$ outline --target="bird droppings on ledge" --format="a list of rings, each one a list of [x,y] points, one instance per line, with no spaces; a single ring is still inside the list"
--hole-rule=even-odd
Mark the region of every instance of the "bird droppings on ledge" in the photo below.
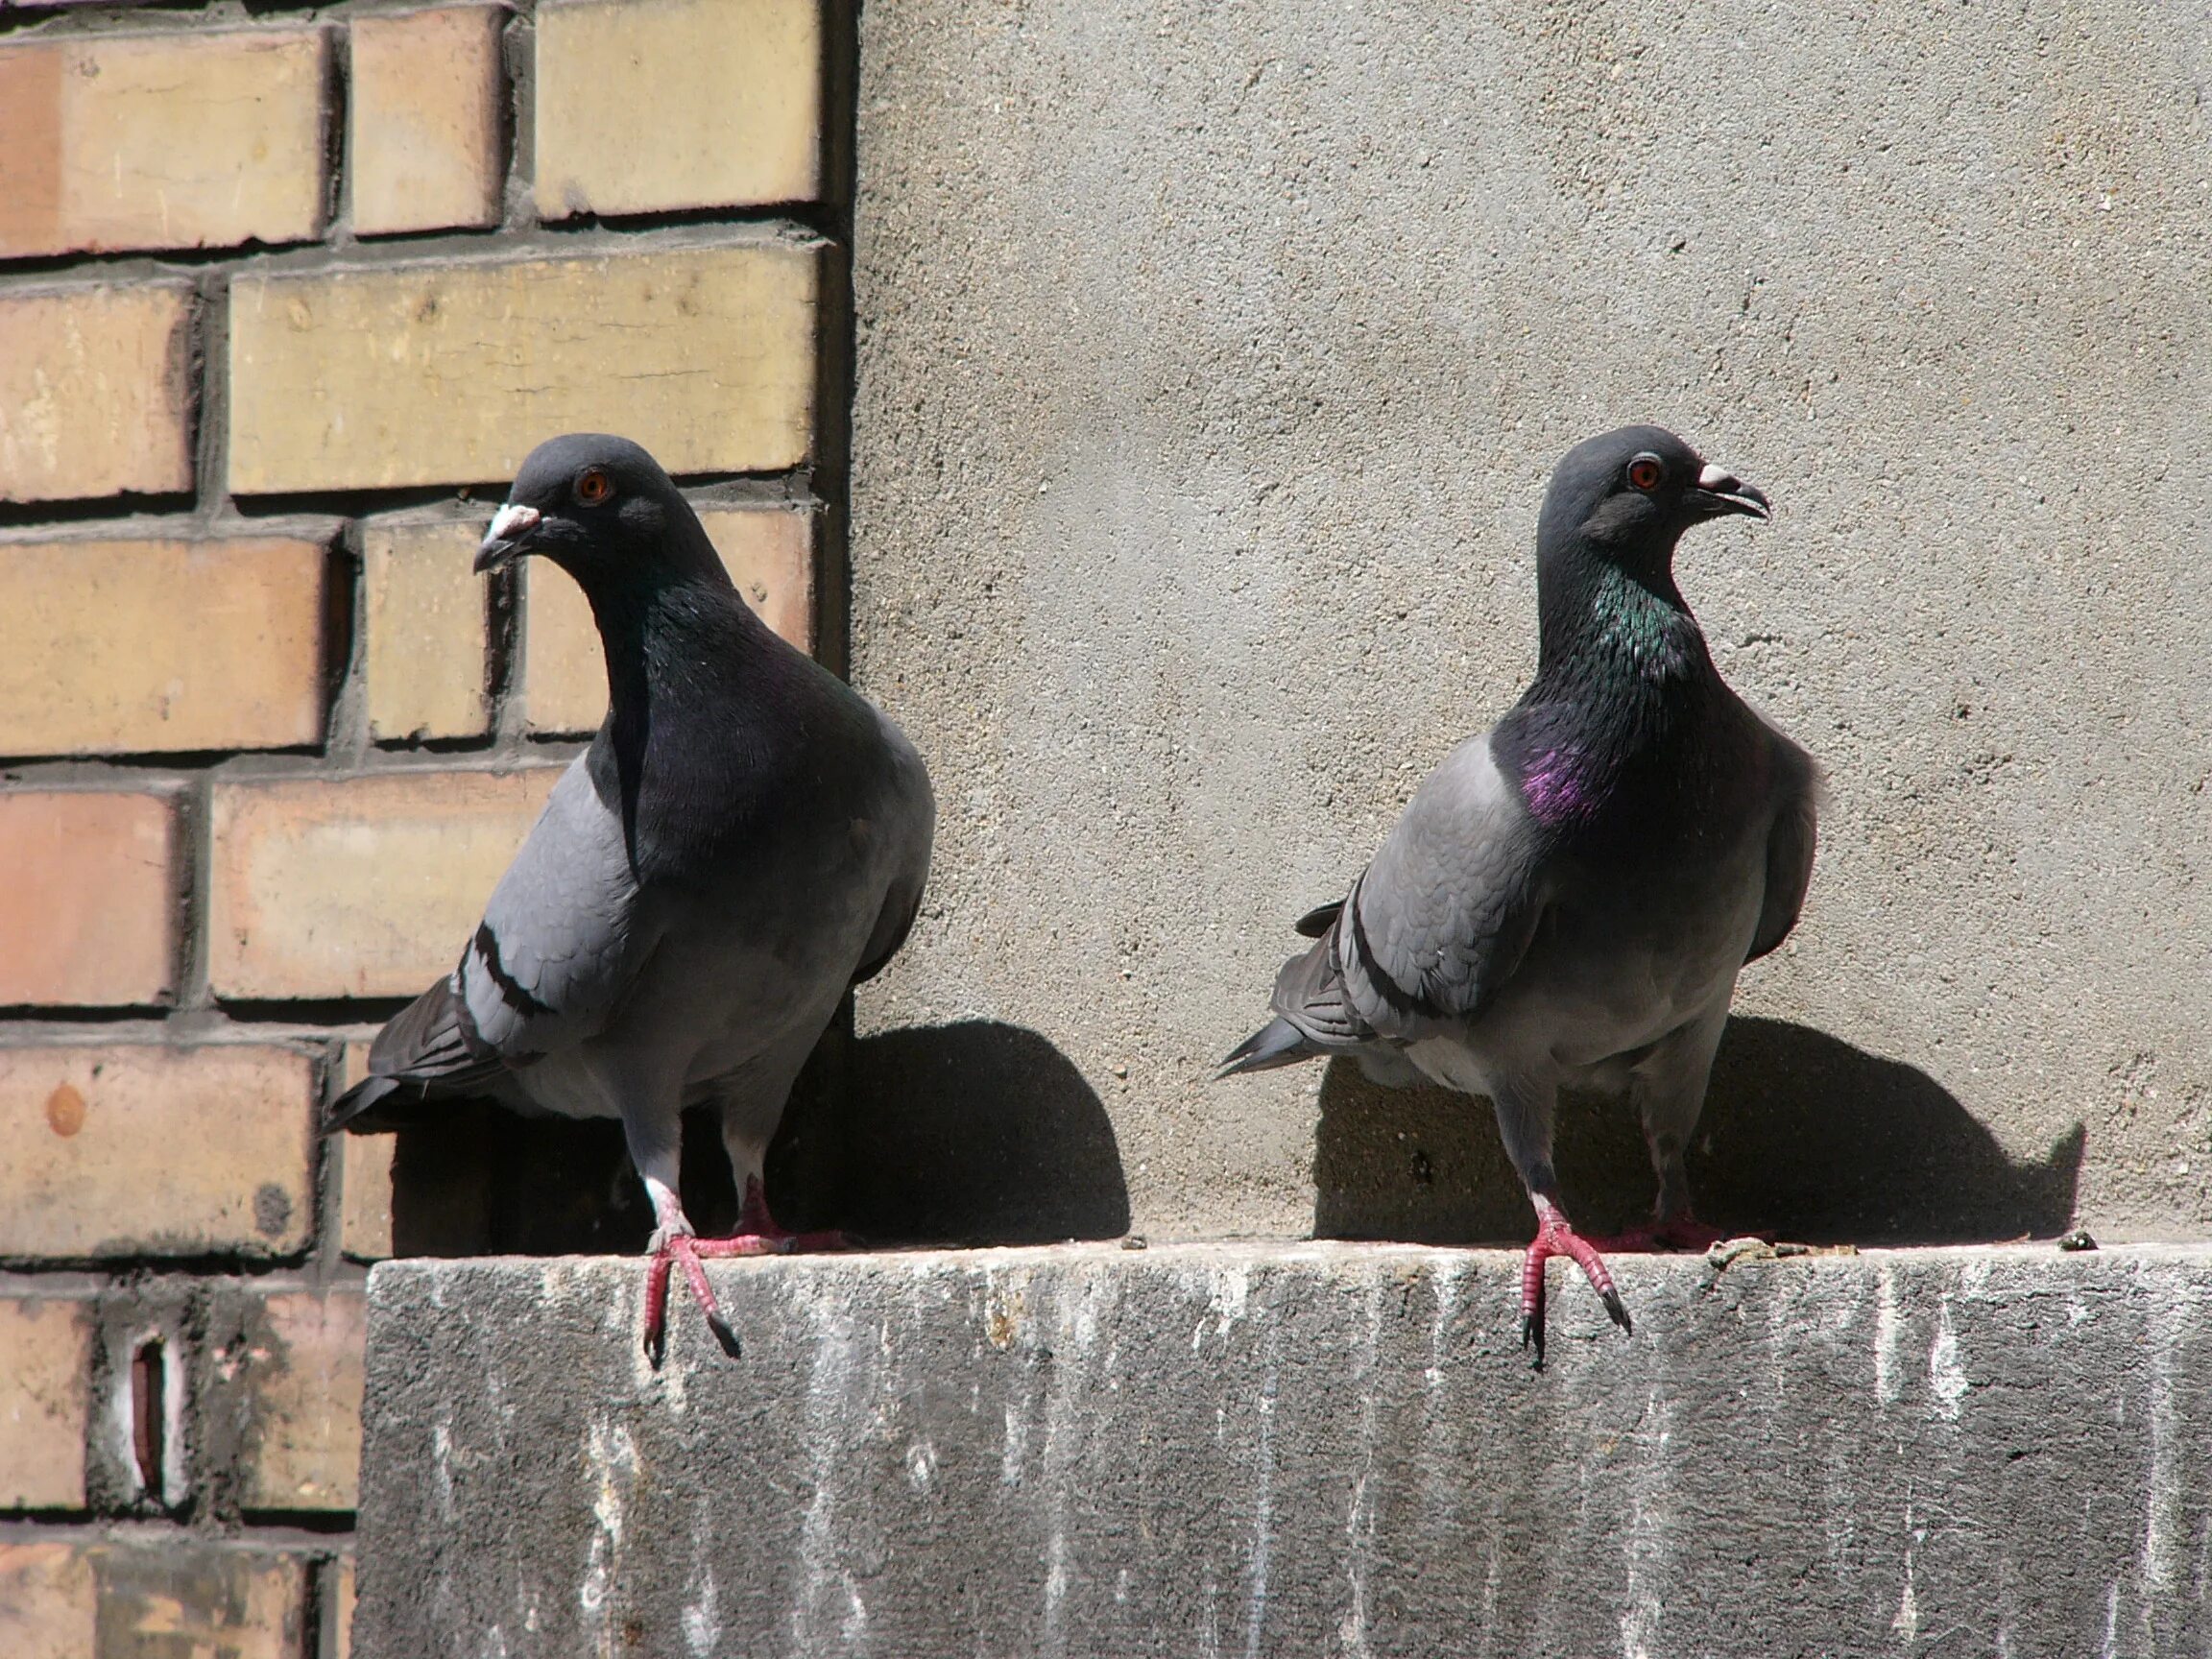
[[[1626,1627],[1652,1652],[1887,1647],[1907,1585],[1916,1624],[2026,1651],[2073,1651],[2104,1625],[2114,1586],[2121,1628],[2152,1628],[2162,1652],[2212,1635],[2188,1560],[2212,1513],[2212,1250],[2141,1245],[2066,1257],[2045,1245],[1792,1257],[1716,1274],[1703,1256],[1622,1259],[1637,1333],[1615,1333],[1593,1303],[1561,1319],[1546,1374],[1524,1368],[1509,1326],[1516,1254],[1383,1245],[1156,1245],[1140,1256],[1107,1244],[717,1263],[715,1285],[749,1334],[734,1362],[687,1327],[657,1378],[636,1366],[636,1277],[620,1260],[395,1262],[374,1274],[363,1508],[361,1659],[486,1649],[496,1627],[510,1654],[582,1650],[781,1653],[1049,1651],[1082,1654],[1323,1648],[1350,1629],[1368,1653],[1432,1651],[1437,1629],[1477,1623],[1498,1650],[1615,1651]],[[2125,1480],[2083,1482],[2081,1468],[2132,1471]]]

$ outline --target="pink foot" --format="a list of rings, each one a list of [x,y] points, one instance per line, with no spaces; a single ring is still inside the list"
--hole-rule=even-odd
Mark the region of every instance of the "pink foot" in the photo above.
[[[1591,1241],[1595,1248],[1610,1254],[1635,1254],[1671,1252],[1701,1253],[1733,1235],[1706,1225],[1686,1213],[1667,1222],[1649,1222],[1614,1237]]]
[[[1522,1277],[1522,1336],[1524,1348],[1534,1348],[1533,1367],[1542,1369],[1545,1345],[1546,1264],[1552,1256],[1564,1255],[1576,1262],[1597,1291],[1614,1323],[1625,1331],[1633,1329],[1630,1318],[1598,1248],[1575,1233],[1562,1212],[1545,1199],[1535,1200],[1539,1217],[1537,1234],[1526,1252]]]
[[[738,1338],[725,1318],[701,1265],[703,1260],[787,1254],[802,1251],[844,1249],[851,1243],[842,1232],[791,1233],[773,1220],[758,1179],[750,1179],[747,1186],[736,1233],[723,1238],[703,1238],[673,1230],[665,1223],[648,1270],[643,1342],[649,1360],[658,1368],[664,1355],[666,1300],[673,1268],[680,1264],[694,1298],[724,1351],[734,1358],[740,1353]]]

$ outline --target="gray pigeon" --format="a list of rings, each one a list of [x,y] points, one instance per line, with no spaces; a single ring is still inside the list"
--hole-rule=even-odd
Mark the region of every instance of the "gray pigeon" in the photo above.
[[[611,711],[590,745],[564,774],[450,974],[396,1016],[373,1042],[367,1077],[334,1102],[327,1128],[393,1123],[417,1102],[470,1095],[566,1117],[618,1117],[657,1216],[645,1313],[646,1351],[660,1361],[670,1265],[679,1263],[719,1340],[735,1348],[698,1259],[792,1249],[799,1240],[777,1226],[763,1198],[763,1159],[797,1074],[850,987],[875,974],[904,942],[926,882],[935,808],[924,763],[904,735],[870,703],[772,632],[744,605],[692,509],[645,449],[620,438],[581,433],[548,441],[528,456],[474,563],[484,572],[535,553],[556,562],[582,586],[599,629],[609,671]],[[744,1206],[737,1235],[697,1239],[678,1197],[681,1109],[706,1101],[720,1106],[723,1139]]]
[[[1502,1140],[1538,1215],[1522,1278],[1523,1340],[1542,1366],[1546,1261],[1563,1253],[1581,1266],[1618,1325],[1631,1326],[1599,1249],[1700,1248],[1718,1236],[1693,1219],[1684,1163],[1740,969],[1788,937],[1805,901],[1815,849],[1816,767],[1804,752],[1738,698],[1720,678],[1671,569],[1677,538],[1694,523],[1728,514],[1768,517],[1768,501],[1660,427],[1631,426],[1579,444],[1554,470],[1538,526],[1539,664],[1535,680],[1495,729],[1459,744],[1427,779],[1346,899],[1303,917],[1296,930],[1318,942],[1284,967],[1271,998],[1277,1018],[1228,1056],[1224,1076],[1337,1053],[1355,1055],[1379,1081],[1430,1080],[1493,1100]],[[1622,1094],[1638,1109],[1659,1183],[1652,1223],[1619,1241],[1579,1238],[1565,1215],[1551,1156],[1554,1100],[1567,1084]]]

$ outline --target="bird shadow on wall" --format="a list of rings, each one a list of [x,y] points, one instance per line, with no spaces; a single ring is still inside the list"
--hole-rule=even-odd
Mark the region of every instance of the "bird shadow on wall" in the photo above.
[[[1727,1026],[1688,1163],[1698,1217],[1729,1233],[1760,1233],[1811,1243],[1910,1244],[1981,1242],[2060,1234],[2071,1224],[2086,1130],[2077,1123],[2038,1161],[2015,1162],[1952,1094],[1925,1072],[1791,1022],[1735,1017]],[[1500,1144],[1489,1103],[1435,1088],[1387,1090],[1369,1083],[1353,1063],[1334,1061],[1323,1078],[1316,1158],[1315,1236],[1443,1243],[1524,1243],[1533,1225],[1527,1200]],[[1571,1094],[1557,1112],[1554,1153],[1570,1212],[1585,1232],[1618,1232],[1647,1215],[1654,1185],[1639,1124],[1624,1103]]]
[[[1128,1198],[1118,1142],[1103,1104],[1070,1061],[1039,1033],[999,1022],[974,1021],[889,1031],[863,1038],[835,1030],[803,1071],[766,1163],[768,1198],[779,1220],[799,1230],[839,1226],[865,1243],[1018,1243],[1118,1237],[1129,1225]],[[654,1223],[616,1121],[520,1118],[489,1105],[460,1103],[436,1123],[399,1131],[393,1171],[393,1247],[397,1255],[633,1253],[643,1249]],[[685,1114],[682,1183],[686,1209],[703,1236],[732,1231],[739,1208],[713,1112],[696,1108]]]

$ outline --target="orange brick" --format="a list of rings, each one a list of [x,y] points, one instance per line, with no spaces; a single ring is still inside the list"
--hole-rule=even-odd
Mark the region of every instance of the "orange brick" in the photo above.
[[[486,579],[472,573],[471,561],[484,528],[483,521],[372,519],[364,525],[364,680],[371,734],[377,741],[474,736],[490,731],[492,712],[488,676]]]
[[[451,971],[497,878],[532,825],[560,768],[535,767],[514,772],[414,770],[351,778],[218,784],[214,798],[209,934],[210,977],[217,995],[235,999],[411,996]]]
[[[812,446],[819,247],[749,232],[741,239],[706,247],[687,239],[626,240],[620,252],[525,257],[498,254],[295,274],[240,274],[231,284],[229,488],[237,493],[506,481],[536,443],[570,429],[620,432],[645,445],[673,474],[781,470],[800,464]]]
[[[97,1652],[95,1638],[99,1593],[91,1551],[60,1541],[0,1542],[0,1650],[12,1659],[83,1659]]]
[[[303,1249],[312,1223],[312,1067],[302,1054],[270,1046],[238,1045],[187,1048],[145,1044],[104,1047],[85,1045],[0,1049],[0,1256],[59,1258],[228,1254],[266,1258]]]
[[[288,1291],[265,1297],[244,1356],[243,1371],[249,1403],[247,1450],[240,1469],[243,1503],[249,1510],[342,1510],[354,1508],[357,1500],[366,1300],[358,1287],[336,1287],[324,1291]]]
[[[544,560],[526,562],[523,691],[529,726],[543,733],[584,733],[595,730],[605,716],[608,694],[603,654],[588,603],[571,578]],[[747,603],[786,640],[810,653],[813,646],[813,516],[788,509],[701,509],[700,518]]]
[[[28,39],[0,50],[0,153],[9,159],[8,189],[0,192],[0,256],[18,257],[74,252],[231,246],[250,240],[279,243],[311,239],[321,232],[325,190],[323,102],[328,54],[327,31],[310,28]]]
[[[501,189],[500,123],[505,91],[498,44],[506,10],[489,6],[461,6],[399,14],[358,13],[351,26],[349,112],[352,229],[365,235],[452,227],[487,228],[499,222]]]
[[[305,1564],[297,1556],[222,1544],[166,1539],[148,1545],[105,1544],[85,1547],[97,1591],[99,1642],[79,1652],[133,1659],[303,1659]]]
[[[183,282],[136,280],[127,285],[93,285],[0,296],[0,501],[34,501],[189,492],[193,481],[189,405],[192,289]]]
[[[393,1256],[393,1167],[397,1138],[388,1134],[335,1137],[330,1143],[341,1158],[341,1249],[346,1256],[359,1262],[375,1262]],[[343,1085],[347,1087],[367,1075],[369,1043],[349,1043],[344,1049]]]
[[[328,557],[318,541],[267,535],[216,541],[22,540],[0,542],[0,613],[7,633],[0,653],[0,755],[26,756],[310,746],[321,742],[325,711],[324,597]]]
[[[84,1452],[87,1412],[87,1367],[89,1329],[83,1305],[74,1297],[47,1296],[0,1301],[0,1508],[82,1508],[85,1500]]]
[[[823,60],[822,0],[544,0],[536,12],[536,205],[543,218],[807,201],[820,194]]]
[[[144,1005],[167,1000],[174,986],[172,873],[174,814],[169,801],[152,794],[86,791],[16,791],[0,794],[0,871],[37,872],[37,879],[0,881],[0,936],[9,942],[0,955],[0,1005]]]

